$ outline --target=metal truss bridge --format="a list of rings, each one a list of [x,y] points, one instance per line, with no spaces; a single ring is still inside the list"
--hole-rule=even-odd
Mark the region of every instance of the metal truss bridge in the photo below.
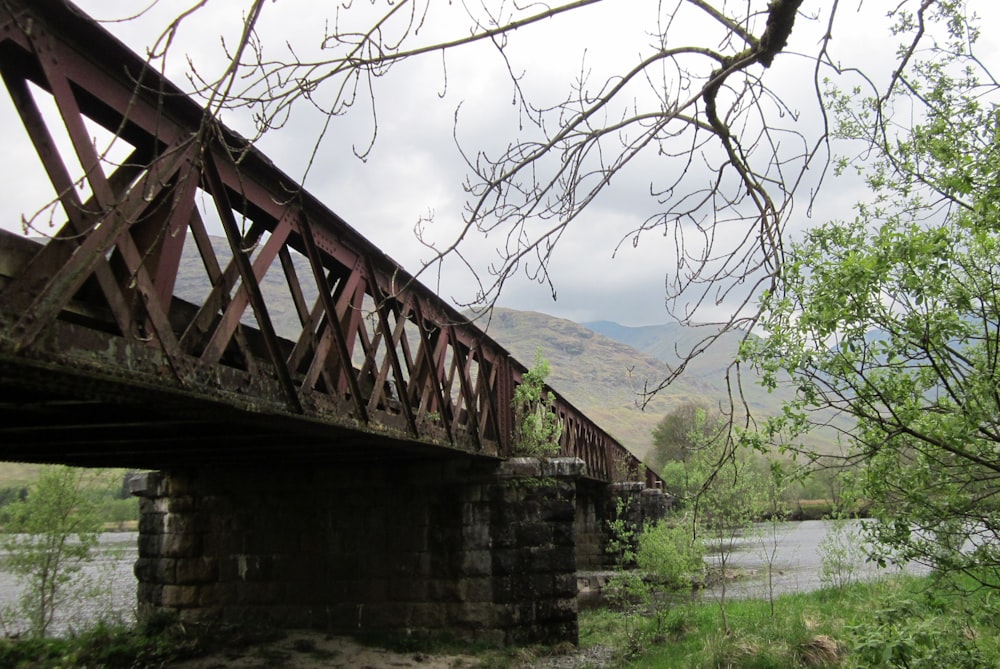
[[[0,75],[24,127],[4,127],[5,145],[27,137],[51,184],[51,202],[40,217],[57,223],[46,238],[0,233],[0,459],[96,466],[169,467],[447,457],[463,453],[498,459],[512,455],[513,392],[526,370],[511,354],[415,279],[241,138],[208,116],[203,109],[87,16],[63,0],[5,0],[0,6]],[[584,459],[587,476],[603,481],[650,479],[634,456],[556,392],[555,408],[564,425],[560,454]],[[93,140],[97,128],[113,136],[126,157],[111,162]],[[222,228],[224,244],[208,233]]]

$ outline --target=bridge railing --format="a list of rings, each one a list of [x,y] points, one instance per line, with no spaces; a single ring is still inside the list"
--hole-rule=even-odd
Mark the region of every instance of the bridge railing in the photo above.
[[[66,221],[0,288],[0,338],[5,355],[41,356],[52,345],[65,357],[82,345],[66,336],[52,340],[58,323],[70,323],[128,342],[130,363],[117,373],[150,376],[142,380],[171,385],[253,410],[288,413],[402,440],[420,441],[493,456],[511,455],[513,390],[527,370],[506,351],[278,169],[246,141],[205,114],[204,110],[98,25],[61,0],[9,0],[0,6],[0,74],[54,190],[54,198],[42,217]],[[557,413],[564,422],[562,454],[583,458],[590,476],[610,481],[641,476],[636,458],[556,392]],[[111,150],[98,149],[93,137],[100,128],[110,139]],[[57,123],[40,110],[40,99],[57,110]],[[219,227],[226,237],[223,249],[208,233]],[[195,300],[183,292],[193,284],[205,287]],[[158,363],[143,367],[132,360],[148,354]],[[279,305],[292,305],[292,318],[280,318]]]

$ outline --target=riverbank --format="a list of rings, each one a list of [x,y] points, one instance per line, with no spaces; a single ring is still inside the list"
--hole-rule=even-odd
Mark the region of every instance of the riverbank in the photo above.
[[[273,667],[280,669],[310,669],[345,667],[416,667],[435,669],[610,669],[620,667],[659,669],[693,669],[713,667],[779,667],[786,668],[894,666],[923,667],[1000,667],[1000,607],[987,590],[956,597],[930,577],[897,576],[876,581],[778,597],[773,601],[758,599],[729,602],[724,619],[718,602],[687,599],[627,610],[600,609],[580,613],[580,647],[492,649],[445,641],[401,637],[360,640],[314,632],[165,625],[137,629],[103,628],[63,640],[0,640],[0,666],[33,669],[88,666],[187,669]]]

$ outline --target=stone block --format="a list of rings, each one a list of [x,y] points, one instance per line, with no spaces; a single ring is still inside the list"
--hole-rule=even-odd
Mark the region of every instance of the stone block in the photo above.
[[[576,519],[576,508],[573,500],[559,499],[550,500],[541,510],[541,519],[548,522],[556,522],[570,524],[574,523]]]
[[[569,573],[553,574],[553,595],[558,598],[571,598],[577,596],[579,588],[577,575],[574,571]]]
[[[515,532],[516,546],[521,547],[546,546],[552,544],[552,528],[549,524],[541,522],[527,522],[515,528]]]
[[[559,573],[576,573],[576,555],[575,548],[571,546],[553,546],[538,551],[532,555],[532,559],[529,564],[533,571],[549,571]]]
[[[199,527],[199,519],[197,515],[192,513],[172,513],[166,514],[163,518],[163,532],[171,534],[191,534],[203,531],[203,528]]]
[[[516,549],[508,548],[495,548],[492,552],[492,574],[496,576],[502,576],[511,575],[522,571],[523,565],[523,556],[521,552]]]
[[[449,602],[457,600],[457,584],[452,578],[437,578],[435,579],[428,579],[427,584],[428,597],[430,601],[439,602]]]
[[[518,458],[509,458],[503,462],[500,466],[498,474],[501,478],[512,478],[529,477],[536,478],[542,475],[542,466],[539,458],[522,457]]]
[[[195,496],[190,495],[176,497],[162,497],[150,500],[154,510],[158,513],[187,513],[195,511],[197,505]]]
[[[459,601],[466,602],[480,602],[487,603],[493,601],[493,579],[486,577],[470,578],[461,579],[457,585],[457,594]]]
[[[428,583],[425,578],[395,578],[390,581],[386,595],[386,599],[393,601],[408,602],[422,602],[427,600],[428,594]]]
[[[196,497],[196,505],[198,509],[204,512],[214,512],[226,509],[230,507],[230,498],[225,496],[212,494],[203,494]]]
[[[280,584],[265,582],[236,582],[235,587],[235,604],[244,606],[276,605],[282,601],[283,590]]]
[[[470,628],[477,629],[488,628],[492,626],[492,620],[493,606],[488,603],[471,602],[467,603],[447,604],[447,624],[462,628]]]
[[[146,583],[172,584],[176,583],[175,567],[176,563],[176,559],[164,558],[139,558],[136,562],[134,568],[135,575],[138,581]]]
[[[381,629],[406,626],[409,611],[407,605],[393,602],[380,602],[376,603],[368,602],[359,610],[358,623],[358,629]]]
[[[140,558],[158,558],[162,556],[161,551],[161,535],[155,534],[144,534],[140,533],[138,540],[138,554]]]
[[[213,583],[213,584],[200,585],[198,605],[202,608],[220,607],[226,605],[231,600],[227,599],[236,589],[224,584]]]
[[[149,607],[149,609],[154,609],[159,608],[162,604],[162,596],[163,584],[144,583],[140,582],[137,587],[137,598],[140,608],[145,607]]]
[[[376,578],[366,581],[362,586],[366,594],[365,600],[370,603],[375,602],[384,602],[391,599],[389,596],[390,584],[389,580],[385,578]]]
[[[200,606],[196,608],[179,610],[178,620],[182,622],[188,622],[213,625],[221,621],[223,615],[224,607],[216,605],[210,606]]]
[[[444,605],[432,603],[414,603],[409,606],[409,627],[425,630],[440,630],[445,626],[446,614],[446,608]]]
[[[552,534],[552,544],[558,546],[575,546],[577,542],[573,524],[569,523],[554,523],[551,528]]]
[[[494,603],[493,610],[493,622],[495,627],[503,629],[513,627],[521,624],[520,617],[520,608],[512,603]]]
[[[483,502],[478,502],[474,503],[466,503],[462,505],[462,524],[466,527],[488,527],[491,519],[491,507],[489,503]]]
[[[546,477],[567,478],[577,478],[583,475],[585,467],[584,460],[577,458],[547,458],[542,460],[541,467],[541,475]]]
[[[191,608],[199,605],[200,591],[199,586],[191,585],[164,585],[162,591],[162,595],[161,606],[169,608]]]
[[[364,606],[353,602],[337,602],[324,607],[324,614],[326,621],[325,626],[330,629],[341,630],[356,630],[360,628],[363,622],[364,616]]]
[[[537,603],[536,614],[536,620],[542,622],[550,623],[558,621],[577,621],[578,611],[577,600],[574,596],[573,598],[553,599],[544,600]]]
[[[197,483],[195,475],[187,473],[169,472],[164,474],[160,488],[161,495],[178,496],[194,495],[197,490]]]
[[[535,574],[530,577],[530,585],[533,598],[551,598],[554,594],[554,577],[550,574]]]
[[[462,576],[487,576],[491,574],[493,570],[493,557],[490,550],[469,550],[462,553],[460,559],[459,571]]]
[[[141,535],[152,535],[163,534],[164,530],[166,514],[155,511],[145,511],[140,514],[139,523],[139,531]]]
[[[516,545],[516,538],[515,527],[509,523],[498,523],[493,524],[490,531],[491,537],[491,544],[494,549],[512,547]]]
[[[155,488],[158,481],[157,473],[153,472],[135,474],[129,477],[127,481],[129,495],[146,497],[150,491]]]
[[[512,576],[495,576],[492,580],[492,601],[496,604],[511,604],[515,602],[517,598],[515,592],[514,584],[515,580]]]
[[[179,558],[174,561],[176,566],[176,584],[212,583],[218,580],[218,564],[215,558],[205,556],[194,558]]]
[[[159,536],[160,554],[166,557],[193,557],[199,555],[201,548],[201,537],[196,534],[175,534],[167,533]]]

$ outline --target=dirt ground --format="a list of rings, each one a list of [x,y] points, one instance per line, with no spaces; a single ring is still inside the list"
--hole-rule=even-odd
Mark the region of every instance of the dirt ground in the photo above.
[[[280,639],[218,652],[204,657],[186,660],[168,665],[173,669],[386,669],[404,668],[437,669],[473,669],[481,666],[541,669],[600,669],[610,665],[612,653],[610,649],[596,648],[581,650],[571,647],[537,650],[526,649],[509,651],[505,654],[500,651],[488,657],[460,654],[428,654],[420,652],[399,652],[363,645],[348,637],[332,636],[317,631],[298,630],[289,632]]]
[[[303,630],[290,632],[281,639],[252,645],[243,648],[220,651],[208,656],[187,660],[170,665],[172,669],[334,669],[371,669],[394,668],[453,669],[477,667],[480,663],[474,656],[458,655],[427,655],[420,653],[402,653],[362,645],[348,637],[330,636],[320,632]]]

